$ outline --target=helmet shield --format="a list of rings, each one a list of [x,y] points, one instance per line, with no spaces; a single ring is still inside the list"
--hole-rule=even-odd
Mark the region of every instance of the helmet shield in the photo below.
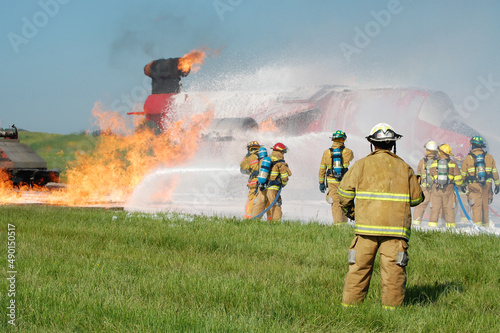
[[[372,128],[372,129],[369,136],[365,138],[370,142],[394,142],[402,137],[402,135],[396,133],[393,128],[389,125],[385,123],[380,123],[376,125]]]

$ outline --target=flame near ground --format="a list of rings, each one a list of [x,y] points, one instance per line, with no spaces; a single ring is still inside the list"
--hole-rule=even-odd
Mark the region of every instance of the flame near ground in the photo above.
[[[167,130],[160,134],[155,134],[154,130],[145,126],[138,126],[136,130],[128,130],[126,119],[116,112],[103,110],[102,104],[96,103],[92,113],[102,133],[99,138],[95,149],[90,153],[77,155],[76,159],[70,162],[65,170],[66,186],[56,191],[50,191],[45,188],[30,188],[25,186],[18,189],[12,187],[12,183],[5,172],[0,173],[0,203],[20,203],[25,202],[26,193],[43,192],[47,193],[36,200],[48,204],[70,206],[81,206],[112,202],[125,202],[139,182],[154,169],[160,166],[170,167],[175,166],[181,166],[191,160],[198,150],[200,130],[207,126],[213,115],[210,111],[193,115],[167,125]],[[168,196],[168,192],[162,195]]]

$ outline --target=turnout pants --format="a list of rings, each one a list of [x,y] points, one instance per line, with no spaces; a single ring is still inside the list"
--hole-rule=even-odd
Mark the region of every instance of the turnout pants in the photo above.
[[[424,201],[419,204],[419,205],[415,207],[413,214],[413,222],[411,222],[415,225],[420,225],[422,221],[425,211],[431,201],[431,189],[427,187],[422,187],[422,191],[425,197]]]
[[[339,195],[337,191],[340,183],[338,182],[334,183],[328,182],[328,192],[326,197],[326,201],[331,204],[332,215],[334,224],[339,224],[346,223],[348,220],[340,206],[339,199]]]
[[[264,211],[269,205],[271,202],[268,201],[267,197],[267,193],[268,189],[263,191],[258,191],[258,194],[256,195],[255,202],[252,209],[251,216],[252,218],[258,215]],[[271,209],[267,211],[267,219],[270,220],[272,219],[271,213]]]
[[[438,186],[434,186],[431,192],[431,213],[429,221],[429,227],[435,227],[438,225],[439,215],[442,208],[445,221],[447,227],[455,227],[455,206],[456,198],[453,184],[449,184],[442,188],[438,188]]]
[[[265,208],[273,202],[276,197],[278,191],[276,190],[266,189],[268,190],[260,191],[257,197],[252,213],[252,217],[259,215]],[[268,220],[276,221],[280,220],[282,216],[281,203],[281,196],[280,196],[274,206],[268,210]]]
[[[246,204],[245,209],[244,219],[249,219],[252,217],[252,213],[254,205],[255,200],[257,196],[257,192],[258,192],[257,188],[250,188],[248,194],[248,199]]]
[[[467,198],[472,212],[472,219],[475,224],[479,226],[487,226],[489,223],[489,204],[492,199],[492,191],[490,182],[486,182],[483,186],[479,183],[470,183],[468,186]]]
[[[348,307],[362,303],[368,291],[373,271],[373,267],[377,251],[380,251],[380,261],[382,288],[382,305],[389,308],[395,307],[401,305],[405,296],[406,286],[406,266],[408,261],[408,257],[407,253],[408,245],[404,239],[400,238],[381,236],[376,236],[356,235],[350,246],[348,256],[349,266],[349,270],[345,278],[345,282],[343,292],[342,305]]]

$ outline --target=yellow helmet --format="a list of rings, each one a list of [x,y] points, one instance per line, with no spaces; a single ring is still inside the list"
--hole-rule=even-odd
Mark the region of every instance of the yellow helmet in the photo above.
[[[439,147],[439,151],[449,156],[453,156],[453,154],[451,152],[451,147],[447,144],[443,144]]]
[[[247,145],[247,149],[249,150],[256,149],[260,148],[262,146],[258,143],[260,142],[254,141],[250,141]]]

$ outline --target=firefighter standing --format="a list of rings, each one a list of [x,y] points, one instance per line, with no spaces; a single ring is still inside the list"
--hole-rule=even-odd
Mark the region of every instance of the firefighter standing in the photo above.
[[[465,180],[465,184],[468,190],[467,193],[468,202],[471,207],[472,213],[472,220],[478,226],[487,226],[489,223],[489,215],[488,208],[493,196],[492,189],[492,181],[495,185],[494,193],[498,194],[500,190],[500,181],[494,158],[483,149],[485,145],[482,137],[478,136],[474,136],[470,141],[471,147],[471,151],[464,159],[461,169],[461,173]],[[465,186],[461,189],[465,192]]]
[[[415,207],[413,215],[413,225],[420,225],[424,214],[426,209],[429,204],[431,197],[431,193],[433,182],[430,172],[431,166],[433,162],[437,159],[438,153],[438,144],[433,140],[427,142],[424,146],[426,150],[425,157],[420,160],[416,171],[419,176],[420,174],[420,184],[422,188],[423,193],[426,199],[416,207]]]
[[[252,141],[247,144],[247,154],[243,159],[240,164],[240,169],[241,173],[249,175],[247,186],[249,190],[248,195],[248,199],[245,208],[244,219],[248,219],[251,218],[255,199],[257,194],[257,180],[259,169],[259,162],[257,153],[259,148],[262,146],[256,141]]]
[[[430,172],[433,180],[434,180],[434,186],[431,191],[431,213],[429,221],[429,227],[436,227],[438,224],[439,215],[442,209],[443,210],[446,227],[455,227],[455,214],[456,216],[455,207],[456,198],[454,190],[454,185],[461,186],[463,182],[463,178],[457,165],[449,156],[453,156],[450,146],[447,144],[442,144],[439,148],[439,153],[438,160],[436,160],[432,163]]]
[[[259,169],[258,178],[258,182],[256,192],[256,198],[255,198],[252,212],[251,217],[253,218],[263,212],[259,209],[262,205],[267,208],[270,204],[267,199],[267,191],[266,186],[268,181],[268,177],[270,170],[261,168],[263,163],[265,159],[268,159],[267,149],[264,147],[260,147],[258,151],[258,156],[259,164],[258,171]],[[267,220],[271,220],[272,218],[270,210],[267,210]],[[259,207],[255,210],[256,214],[253,214],[256,205]],[[269,164],[270,157],[268,161]]]
[[[347,223],[347,218],[341,208],[339,202],[337,189],[343,176],[347,171],[350,163],[354,157],[353,153],[350,149],[345,147],[344,143],[347,137],[344,131],[338,130],[332,134],[331,138],[333,142],[332,147],[324,151],[321,161],[319,172],[319,189],[324,194],[328,186],[326,201],[331,204],[332,215],[334,224]],[[326,174],[327,186],[325,184],[325,176]]]
[[[284,155],[287,151],[287,147],[281,143],[277,143],[272,147],[273,151],[271,155],[272,166],[267,187],[266,189],[262,191],[262,195],[258,195],[252,214],[252,218],[263,212],[266,206],[266,203],[273,203],[279,190],[287,184],[289,178],[292,174],[287,164],[284,159]],[[271,220],[276,221],[280,220],[282,216],[282,211],[281,207],[282,203],[281,196],[279,196],[276,202],[269,210],[272,217]]]
[[[468,220],[467,215],[466,217],[465,212],[470,215],[470,211],[469,207],[467,203],[466,196],[462,191],[459,191],[459,196],[457,196],[456,206],[460,213],[461,222],[467,222]],[[460,153],[459,153],[454,156],[454,159],[459,169],[461,170],[461,166],[463,162],[464,158],[462,154]],[[461,202],[463,206],[463,209],[461,208],[460,203]],[[461,185],[464,185],[464,178],[462,177],[463,184]],[[457,186],[458,189],[462,188],[459,186]]]
[[[349,307],[362,303],[368,290],[377,251],[380,251],[380,261],[382,284],[382,303],[385,308],[391,309],[402,304],[406,289],[406,267],[408,260],[407,252],[411,226],[411,206],[416,206],[424,200],[423,193],[412,168],[396,155],[396,141],[402,136],[396,133],[392,127],[384,123],[380,123],[373,127],[367,139],[375,148],[373,152],[364,158],[354,163],[342,179],[338,191],[340,195],[340,204],[349,217],[354,219],[354,201],[356,197],[355,221],[355,236],[348,253],[349,270],[346,276],[343,293],[342,306]],[[390,152],[394,146],[394,153]]]

